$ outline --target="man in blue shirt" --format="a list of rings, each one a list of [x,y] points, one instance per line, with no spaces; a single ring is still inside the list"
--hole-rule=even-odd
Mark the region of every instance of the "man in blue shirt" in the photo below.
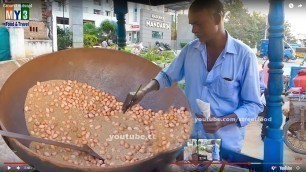
[[[169,66],[163,70],[141,90],[140,90],[134,98],[134,92],[129,93],[121,110],[125,111],[131,106],[139,102],[150,91],[157,90],[168,87],[184,78],[186,83],[185,92],[189,102],[192,114],[199,118],[202,118],[200,110],[196,103],[196,99],[200,99],[210,104],[211,116],[207,121],[199,120],[195,123],[191,138],[210,139],[222,139],[223,147],[235,151],[240,152],[243,144],[245,127],[251,120],[256,118],[263,109],[260,99],[260,86],[259,82],[257,58],[250,48],[243,43],[231,37],[229,33],[224,28],[224,13],[223,4],[218,0],[195,0],[190,7],[188,16],[189,22],[192,26],[192,32],[199,38],[187,44]],[[130,105],[128,103],[132,101]]]

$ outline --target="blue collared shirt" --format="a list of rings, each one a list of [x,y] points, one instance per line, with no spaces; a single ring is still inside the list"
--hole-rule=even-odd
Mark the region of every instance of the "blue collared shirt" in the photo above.
[[[260,101],[260,89],[257,59],[255,55],[249,47],[240,41],[233,38],[227,33],[228,36],[225,48],[218,58],[210,72],[207,71],[207,62],[206,45],[197,39],[187,44],[169,66],[160,72],[155,79],[159,82],[160,88],[170,87],[175,82],[185,79],[185,92],[193,115],[198,114],[202,114],[195,100],[200,99],[206,102],[210,103],[211,111],[211,115],[219,117],[235,113],[239,119],[238,123],[228,125],[219,129],[215,134],[206,134],[200,121],[195,122],[194,129],[190,138],[209,138],[213,139],[222,138],[222,146],[234,151],[241,151],[244,139],[245,127],[250,121],[245,119],[255,119],[258,115],[263,110],[263,106]]]

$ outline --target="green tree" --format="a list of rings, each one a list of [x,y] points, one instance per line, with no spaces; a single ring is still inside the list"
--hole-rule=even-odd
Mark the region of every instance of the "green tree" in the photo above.
[[[262,14],[257,12],[253,12],[250,16],[249,21],[248,19],[249,23],[248,26],[246,28],[246,32],[248,32],[247,41],[251,44],[248,44],[252,47],[256,47],[255,46],[260,44],[261,39],[264,39],[264,37],[266,26],[266,18],[268,17]]]
[[[245,9],[241,0],[226,0],[224,3],[224,10],[229,14],[227,17],[227,21],[225,22],[225,26],[226,30],[228,30],[231,35],[236,38],[242,40],[246,37],[246,33],[244,31],[244,27],[247,23],[247,18],[248,14],[246,9]]]
[[[98,30],[95,26],[94,24],[89,22],[90,23],[84,23],[83,26],[83,35],[84,47],[86,47],[90,48],[97,44],[98,44],[99,40],[98,35],[99,31]]]
[[[284,38],[286,42],[291,43],[296,43],[297,41],[296,37],[292,35],[294,34],[291,33],[291,24],[287,21],[285,21],[284,24],[284,36],[285,36]]]
[[[92,48],[94,45],[98,44],[98,40],[97,36],[89,34],[84,34],[84,39],[83,37],[84,42],[84,46],[88,48]]]
[[[87,22],[89,23],[84,23],[83,26],[83,32],[84,34],[97,35],[99,31],[98,30],[93,23]]]
[[[249,45],[250,47],[254,47],[256,44],[260,46],[260,40],[265,38],[264,37],[265,32],[267,16],[263,14],[256,12],[250,13],[244,6],[242,0],[225,0],[224,5],[225,12],[227,12],[230,14],[226,17],[225,28],[233,37],[238,39]],[[290,43],[296,42],[295,37],[291,33],[291,27],[287,20],[284,24],[284,28],[285,40]]]
[[[256,12],[253,12],[251,15],[248,11],[244,6],[242,0],[225,0],[224,4],[224,8],[227,13],[230,14],[226,17],[225,28],[233,37],[238,39],[242,41],[252,47],[256,46],[255,45],[260,43],[260,40],[264,38],[266,16]]]
[[[67,47],[72,47],[72,32],[67,28],[65,28],[65,30],[59,27],[57,27],[57,40],[58,50],[63,50],[69,48]]]
[[[117,35],[116,34],[116,23],[112,21],[106,20],[101,23],[99,28],[98,29],[99,33],[107,39],[115,40]]]

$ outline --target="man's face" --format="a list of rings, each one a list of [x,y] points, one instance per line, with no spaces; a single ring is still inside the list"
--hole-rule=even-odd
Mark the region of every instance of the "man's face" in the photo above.
[[[192,33],[194,33],[199,39],[199,41],[204,43],[210,40],[215,36],[217,32],[218,26],[215,21],[215,19],[212,13],[205,9],[198,11],[192,11],[190,10],[188,15],[189,21],[189,22],[192,26]]]

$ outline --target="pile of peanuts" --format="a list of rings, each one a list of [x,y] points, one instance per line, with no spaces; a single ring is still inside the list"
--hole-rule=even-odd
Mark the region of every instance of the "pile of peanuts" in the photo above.
[[[76,81],[56,80],[51,80],[44,82],[39,82],[28,91],[24,109],[27,128],[32,136],[81,146],[86,144],[102,156],[106,160],[104,161],[97,159],[83,152],[41,143],[33,142],[30,144],[30,148],[37,153],[60,163],[66,162],[80,166],[95,166],[100,167],[122,165],[139,161],[153,156],[161,152],[175,149],[182,146],[189,137],[193,126],[193,121],[190,113],[183,107],[178,108],[172,107],[166,112],[161,111],[155,112],[153,110],[144,108],[138,104],[134,106],[124,114],[121,110],[123,103],[116,100],[116,98],[108,93],[99,90],[85,83],[80,83]]]

